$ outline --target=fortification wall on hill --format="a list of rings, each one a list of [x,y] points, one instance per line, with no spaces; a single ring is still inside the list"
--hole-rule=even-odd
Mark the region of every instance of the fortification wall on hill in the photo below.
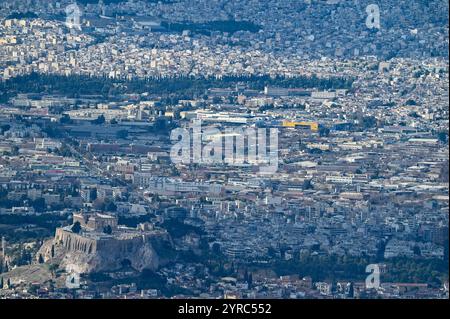
[[[77,268],[80,273],[98,272],[118,269],[123,266],[124,262],[129,263],[134,269],[141,270],[146,268],[155,270],[162,264],[168,262],[168,258],[161,259],[155,249],[162,250],[161,253],[165,254],[167,249],[171,250],[172,244],[171,239],[167,232],[155,231],[117,234],[117,237],[113,236],[104,236],[86,233],[74,233],[67,229],[61,228],[57,228],[54,239],[47,241],[40,249],[37,256],[42,255],[45,261],[51,262],[53,260],[63,268],[68,266]]]
[[[57,228],[55,236],[55,241],[63,246],[66,251],[77,251],[82,252],[88,254],[95,254],[97,251],[97,240],[85,237],[65,230],[61,228]]]

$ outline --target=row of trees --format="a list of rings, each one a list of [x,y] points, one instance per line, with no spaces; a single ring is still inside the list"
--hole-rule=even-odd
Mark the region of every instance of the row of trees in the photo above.
[[[178,23],[162,22],[162,26],[166,28],[169,31],[176,31],[181,32],[187,30],[197,33],[209,35],[214,31],[233,33],[240,31],[248,31],[254,33],[258,32],[261,28],[261,27],[249,21],[222,20],[224,21],[211,21],[204,23],[200,23],[186,22]]]
[[[328,255],[320,256],[314,256],[310,254],[302,254],[299,259],[286,261],[276,261],[269,266],[279,275],[299,274],[301,276],[311,276],[314,281],[327,280],[340,280],[363,281],[367,276],[365,270],[367,265],[380,262],[387,264],[387,271],[382,274],[381,280],[385,282],[413,282],[426,283],[438,285],[445,280],[448,280],[448,257],[446,260],[434,259],[416,259],[400,257],[380,261],[375,258],[365,257],[341,256]]]
[[[125,80],[119,79],[111,79],[107,77],[92,77],[84,75],[74,75],[68,76],[32,73],[27,75],[19,76],[0,83],[0,97],[0,102],[4,102],[19,93],[33,93],[60,94],[71,97],[76,98],[82,95],[95,95],[105,97],[121,94],[152,92],[157,92],[159,96],[169,96],[181,99],[187,99],[203,95],[209,88],[223,88],[232,87],[238,83],[247,83],[250,88],[261,90],[267,85],[291,88],[343,89],[350,89],[354,80],[350,78],[339,77],[321,78],[314,75],[308,76],[286,77],[282,76],[272,77],[268,75],[236,76],[226,76],[221,78],[209,77],[178,76],[169,78],[153,77],[142,79]]]

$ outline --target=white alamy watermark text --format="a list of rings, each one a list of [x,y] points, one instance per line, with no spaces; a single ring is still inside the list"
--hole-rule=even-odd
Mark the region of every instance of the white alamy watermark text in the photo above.
[[[269,129],[252,127],[230,127],[226,128],[222,131],[215,127],[202,126],[201,120],[194,120],[188,128],[180,128],[174,129],[171,133],[171,141],[175,143],[172,147],[170,155],[173,163],[178,164],[194,164],[213,165],[224,164],[232,166],[258,166],[262,174],[274,174],[278,169],[278,128],[272,128]]]

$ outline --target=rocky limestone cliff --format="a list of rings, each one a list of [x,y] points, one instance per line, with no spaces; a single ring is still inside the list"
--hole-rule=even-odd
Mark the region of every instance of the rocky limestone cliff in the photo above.
[[[41,255],[45,262],[49,262],[59,264],[60,268],[69,271],[74,271],[80,273],[90,273],[106,271],[113,271],[121,268],[127,264],[137,270],[150,269],[155,270],[160,266],[168,262],[167,251],[172,249],[172,243],[170,237],[167,233],[137,236],[132,238],[122,239],[95,240],[91,239],[59,229],[58,229],[55,238],[44,243],[37,254],[36,259]],[[163,250],[160,255],[157,250]]]

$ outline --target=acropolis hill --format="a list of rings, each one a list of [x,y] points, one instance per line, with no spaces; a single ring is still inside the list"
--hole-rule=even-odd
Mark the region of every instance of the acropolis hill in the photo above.
[[[82,213],[74,214],[72,225],[56,229],[56,233],[54,239],[46,241],[40,249],[37,255],[37,260],[41,258],[46,262],[59,264],[60,268],[81,273],[89,273],[116,270],[127,264],[137,270],[150,269],[154,270],[167,261],[157,252],[163,252],[172,248],[171,236],[164,230],[155,228],[149,223],[140,224],[135,228],[118,225],[117,217],[101,213]]]

